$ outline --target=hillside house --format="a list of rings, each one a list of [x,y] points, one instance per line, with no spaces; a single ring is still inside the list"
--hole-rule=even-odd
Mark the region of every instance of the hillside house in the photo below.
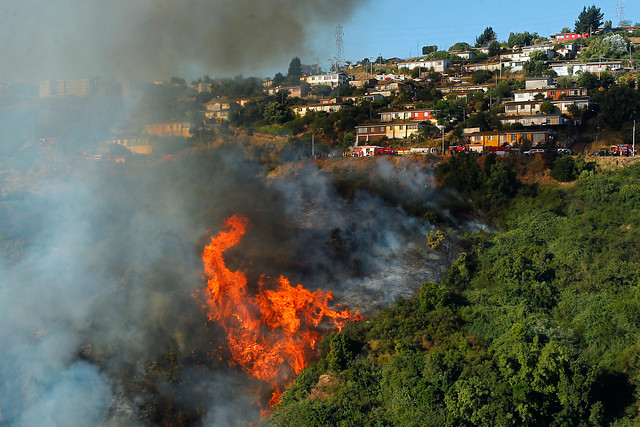
[[[550,68],[559,76],[566,76],[579,74],[581,72],[588,72],[598,74],[602,72],[611,72],[623,69],[624,67],[622,61],[599,61],[597,62],[559,62],[550,64]]]
[[[476,71],[496,71],[508,65],[508,63],[492,62],[484,62],[486,63],[469,64],[460,66],[462,71],[468,73],[472,73]]]
[[[588,38],[590,34],[586,33],[557,33],[549,36],[553,40],[559,41],[576,40],[582,38]]]
[[[466,135],[471,144],[481,145],[484,147],[500,147],[506,144],[512,145],[519,145],[525,142],[529,142],[533,145],[549,143],[553,138],[553,132],[550,130],[516,130],[512,131],[499,131],[477,132]]]
[[[403,68],[407,68],[411,70],[417,67],[424,68],[426,72],[426,70],[432,69],[437,72],[443,72],[452,66],[452,62],[448,59],[434,60],[418,60],[403,62],[398,62],[397,65],[399,69]]]
[[[551,102],[560,114],[569,114],[569,105],[574,105],[581,109],[592,109],[596,103],[589,97],[577,97],[575,98],[571,98],[555,100],[514,101],[509,101],[504,103],[505,111],[505,115],[510,116],[527,116],[541,114],[540,107],[543,102]]]
[[[152,146],[148,137],[132,136],[123,136],[121,137],[117,137],[110,140],[108,142],[120,145],[126,148],[133,153],[138,154],[147,155],[152,153]]]
[[[381,94],[377,93],[372,93],[372,94],[356,96],[350,96],[342,97],[343,102],[352,102],[357,105],[361,103],[366,100],[372,102],[383,98],[385,97]]]
[[[166,123],[152,124],[146,125],[144,130],[145,134],[153,136],[164,137],[168,137],[172,136],[177,137],[191,137],[192,135],[190,132],[190,123],[186,122],[175,122],[171,123]]]
[[[554,85],[554,81],[552,77],[535,77],[531,78],[527,78],[525,81],[525,90],[541,89],[551,87]]]
[[[204,104],[205,108],[204,115],[207,119],[212,119],[220,122],[228,120],[229,115],[232,111],[236,111],[240,109],[241,105],[237,101],[227,100],[215,99]]]
[[[382,92],[385,91],[398,91],[402,89],[407,85],[403,83],[396,81],[379,81],[372,89],[372,91]]]
[[[294,113],[298,116],[303,116],[310,112],[325,112],[330,113],[339,111],[350,107],[349,105],[340,103],[316,103],[310,104],[297,106],[293,107]]]
[[[562,98],[575,97],[584,97],[588,96],[588,92],[586,88],[544,88],[540,89],[518,90],[514,90],[514,101],[534,101],[537,95],[541,95],[546,99],[558,100]]]
[[[450,51],[449,53],[457,56],[463,59],[469,60],[476,56],[476,53],[473,51],[457,51],[459,52],[454,51]]]
[[[408,139],[413,135],[417,135],[426,125],[420,122],[403,121],[405,122],[378,123],[376,124],[368,124],[360,126],[356,126],[356,145],[361,142],[369,142],[379,140],[385,137],[389,139]]]
[[[556,54],[565,60],[569,60],[575,58],[577,52],[577,48],[575,43],[567,43],[562,46],[562,47],[555,49]]]
[[[395,120],[404,121],[430,121],[434,126],[437,122],[437,120],[432,114],[434,110],[420,109],[408,109],[406,110],[402,110],[390,111],[379,113],[381,122],[391,122]]]
[[[281,86],[273,88],[269,88],[268,91],[269,95],[275,95],[281,91],[285,91],[289,96],[294,97],[298,97],[303,98],[308,96],[309,92],[309,85],[299,85],[297,86]]]
[[[556,114],[540,114],[542,115],[518,116],[511,116],[503,117],[499,119],[502,124],[520,124],[525,127],[542,126],[560,126],[567,125],[573,121],[564,115]]]
[[[193,84],[194,89],[199,93],[211,92],[211,83],[205,82],[197,82]]]
[[[487,92],[495,86],[495,82],[490,84],[485,84],[475,85],[467,84],[438,88],[443,93],[457,93],[455,92],[463,93],[467,93],[476,91],[480,91]]]
[[[338,104],[340,100],[339,98],[335,97],[333,98],[329,98],[317,100],[316,104]]]
[[[353,86],[358,88],[375,86],[373,85],[377,84],[377,80],[368,78],[366,79],[359,79],[349,80],[348,83]]]
[[[312,86],[319,85],[327,85],[332,87],[336,87],[343,84],[348,82],[348,76],[343,73],[332,73],[330,74],[324,74],[314,75],[308,76],[304,78],[307,83]]]

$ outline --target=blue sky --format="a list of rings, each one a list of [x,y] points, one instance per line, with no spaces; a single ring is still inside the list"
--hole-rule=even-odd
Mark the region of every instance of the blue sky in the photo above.
[[[441,49],[446,49],[458,41],[465,41],[472,44],[487,26],[491,26],[497,34],[499,40],[506,40],[511,32],[536,32],[543,36],[558,32],[565,26],[573,29],[574,23],[583,7],[595,4],[604,14],[604,20],[611,20],[615,26],[618,22],[618,0],[595,3],[570,0],[541,0],[524,2],[500,0],[492,1],[449,0],[443,2],[412,0],[399,1],[383,0],[366,3],[347,21],[343,22],[345,58],[354,62],[367,57],[377,57],[380,53],[384,58],[395,57],[405,58],[412,56],[425,45],[436,45]],[[624,0],[624,17],[633,24],[640,21],[640,0]],[[328,61],[321,59],[325,67]]]

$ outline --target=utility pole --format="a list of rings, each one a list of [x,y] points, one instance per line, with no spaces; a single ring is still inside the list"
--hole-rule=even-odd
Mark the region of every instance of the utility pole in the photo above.
[[[312,133],[312,147],[311,156],[313,160],[315,157],[315,147],[314,142],[315,134],[322,130],[322,128],[320,128],[318,129]]]
[[[632,144],[632,156],[636,157],[635,156],[635,142],[636,124],[636,120],[634,117],[633,125]]]

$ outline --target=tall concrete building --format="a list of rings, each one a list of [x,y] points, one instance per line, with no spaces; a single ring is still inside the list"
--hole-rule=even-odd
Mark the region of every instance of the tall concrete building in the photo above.
[[[117,94],[122,92],[121,86],[113,82],[102,80],[98,78],[85,78],[83,79],[59,80],[51,80],[41,81],[39,85],[39,94],[40,98],[44,98],[77,97],[87,97],[97,95]]]

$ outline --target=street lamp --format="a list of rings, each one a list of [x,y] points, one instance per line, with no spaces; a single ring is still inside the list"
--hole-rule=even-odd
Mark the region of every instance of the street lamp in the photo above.
[[[324,129],[320,128],[318,129],[312,133],[312,145],[311,150],[312,148],[311,156],[312,154],[312,159],[315,158],[315,149],[314,142],[315,134]]]
[[[635,142],[636,124],[636,119],[634,118],[633,122],[633,126],[632,143],[632,156],[635,156]]]
[[[442,137],[442,155],[446,154],[445,153],[445,141],[444,137],[445,133],[445,125],[443,124],[441,125]]]

